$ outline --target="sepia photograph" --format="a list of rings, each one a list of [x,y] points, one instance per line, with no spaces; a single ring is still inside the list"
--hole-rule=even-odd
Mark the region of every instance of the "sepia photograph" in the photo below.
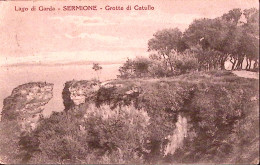
[[[259,164],[259,0],[32,0],[0,0],[0,164],[204,164]]]

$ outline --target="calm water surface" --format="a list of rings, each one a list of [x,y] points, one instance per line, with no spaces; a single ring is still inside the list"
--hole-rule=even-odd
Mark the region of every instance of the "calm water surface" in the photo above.
[[[66,66],[30,66],[8,67],[1,67],[0,70],[0,112],[2,109],[4,97],[5,98],[10,95],[13,89],[19,85],[30,82],[35,82],[40,81],[52,83],[54,84],[53,97],[47,105],[45,105],[44,115],[49,115],[53,111],[61,111],[64,109],[62,97],[62,92],[64,85],[65,81],[76,80],[89,80],[93,78],[97,77],[97,73],[92,69],[92,65],[70,65]],[[115,64],[111,65],[101,65],[103,68],[100,74],[100,80],[102,81],[111,79],[115,79],[117,74],[119,74],[118,69],[121,64]]]

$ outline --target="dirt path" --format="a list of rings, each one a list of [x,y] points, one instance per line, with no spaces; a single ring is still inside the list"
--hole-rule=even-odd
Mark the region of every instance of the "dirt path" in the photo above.
[[[259,73],[257,72],[252,72],[243,70],[241,71],[233,71],[231,72],[240,77],[248,78],[259,79]]]

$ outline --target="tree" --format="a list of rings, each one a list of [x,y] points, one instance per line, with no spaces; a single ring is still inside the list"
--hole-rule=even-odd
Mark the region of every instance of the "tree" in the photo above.
[[[151,61],[147,58],[142,57],[138,57],[134,60],[133,64],[134,66],[134,70],[136,77],[144,77],[148,76],[149,69],[148,71],[148,69],[150,65]]]
[[[237,8],[230,10],[229,12],[222,15],[222,19],[227,21],[227,22],[231,23],[235,26],[238,24],[242,14],[241,9]]]
[[[133,60],[132,60],[128,58],[127,61],[122,65],[124,66],[119,67],[119,69],[120,75],[117,76],[120,78],[129,78],[133,76],[134,72]]]
[[[197,56],[200,60],[199,61],[200,64],[202,58],[208,66],[212,65],[212,60],[219,65],[221,69],[225,69],[224,65],[229,56],[232,65],[232,69],[242,69],[242,64],[245,58],[247,59],[247,64],[246,69],[251,68],[251,61],[254,60],[257,67],[258,64],[259,34],[259,11],[253,8],[251,9],[247,9],[242,12],[240,8],[236,8],[224,14],[220,17],[213,19],[208,19],[206,18],[195,20],[184,33],[184,37],[183,38],[190,47],[194,47],[198,46],[202,48],[202,50],[198,51]],[[246,22],[242,22],[242,16],[245,16]],[[207,57],[211,60],[206,60]]]
[[[235,65],[236,66],[242,69],[242,65],[244,58],[245,54],[241,52],[241,48],[240,40],[243,34],[241,30],[242,30],[240,26],[242,22],[241,23],[242,13],[241,9],[237,8],[235,8],[226,13],[221,16],[221,19],[226,26],[227,28],[227,34],[223,43],[222,53],[223,52],[230,55],[230,61],[232,64],[232,70],[235,69]]]
[[[247,60],[247,64],[246,69],[251,69],[251,63],[253,60],[255,61],[253,70],[254,69],[256,69],[258,67],[259,63],[259,10],[256,9],[256,8],[253,8],[249,9],[245,9],[243,12],[244,17],[245,15],[246,21],[242,26],[243,30],[243,34],[245,34],[241,39],[243,50],[242,50],[246,56]]]
[[[138,57],[134,59],[133,60],[129,59],[119,68],[120,75],[117,77],[124,78],[145,77],[149,76],[149,68],[151,63],[150,59],[143,57]]]
[[[213,61],[217,63],[221,63],[219,62],[225,60],[225,56],[220,57],[220,55],[216,62],[215,58],[217,56],[212,56],[211,54],[205,53],[214,50],[216,50],[221,47],[221,40],[222,42],[225,34],[225,30],[224,32],[223,29],[220,19],[210,19],[202,18],[204,19],[195,20],[184,33],[184,36],[185,42],[186,40],[190,47],[198,47],[197,52],[196,51],[198,60],[201,64],[206,62],[207,67],[205,68],[210,68],[211,63],[212,59],[214,59]],[[203,68],[202,65],[201,68]]]
[[[242,14],[241,9],[234,9],[226,13],[222,16],[214,19],[208,19],[206,18],[195,20],[184,33],[184,38],[190,46],[194,46],[199,45],[202,47],[203,51],[213,52],[214,56],[209,53],[207,58],[214,59],[208,61],[214,61],[218,65],[219,65],[222,70],[225,69],[224,65],[227,58],[231,55],[236,61],[238,57],[241,57],[237,55],[237,48],[239,36],[240,31],[238,30],[238,26],[240,18]],[[200,54],[203,56],[206,54],[202,53]],[[212,65],[210,62],[208,65]],[[235,63],[235,61],[232,62]]]
[[[250,69],[252,61],[255,61],[256,66],[258,65],[259,47],[259,27],[258,29],[259,23],[259,12],[256,8],[252,8],[250,9],[245,9],[242,16],[245,18],[244,21],[239,21],[239,24],[236,24],[237,26],[230,29],[230,33],[233,33],[233,37],[229,36],[230,40],[229,42],[233,43],[234,44],[229,47],[231,50],[230,61],[233,65],[232,64],[232,69],[242,69],[242,64],[245,58],[247,63],[245,70],[246,69]],[[230,21],[226,23],[232,24]]]
[[[148,51],[156,51],[163,59],[167,68],[169,67],[171,72],[175,71],[174,70],[173,63],[172,64],[170,53],[173,51],[177,52],[182,51],[183,51],[188,47],[182,39],[182,32],[177,28],[174,29],[165,29],[157,32],[153,35],[154,37],[148,41]]]
[[[93,63],[93,65],[92,69],[95,70],[96,74],[97,73],[97,77],[99,81],[99,74],[101,74],[97,72],[103,70],[102,69],[102,67],[98,64],[100,63]]]
[[[188,72],[188,71],[197,70],[198,66],[198,63],[196,57],[195,59],[195,54],[189,51],[185,51],[187,52],[179,53],[175,53],[173,58],[173,62],[175,70],[180,74],[184,74]]]

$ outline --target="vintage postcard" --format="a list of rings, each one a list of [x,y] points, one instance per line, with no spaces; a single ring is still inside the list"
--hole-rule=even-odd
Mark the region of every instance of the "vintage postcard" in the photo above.
[[[0,135],[0,164],[7,164],[259,164],[259,0],[100,0],[22,1],[0,0]]]

